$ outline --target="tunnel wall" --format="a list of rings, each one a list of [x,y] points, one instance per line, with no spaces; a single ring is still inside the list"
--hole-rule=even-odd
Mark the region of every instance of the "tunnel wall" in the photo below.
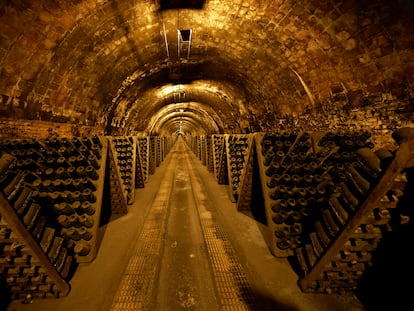
[[[0,139],[27,138],[37,138],[60,137],[90,136],[95,135],[102,135],[104,131],[102,127],[96,126],[74,125],[76,124],[50,122],[46,121],[28,120],[4,119],[0,119],[0,129],[1,127]]]
[[[383,93],[373,96],[367,96],[356,105],[351,105],[346,94],[332,94],[333,98],[339,99],[331,105],[320,104],[305,110],[302,114],[282,116],[271,115],[261,120],[251,121],[249,132],[273,131],[290,129],[323,130],[340,128],[355,129],[367,129],[374,132],[378,139],[386,139],[393,130],[399,127],[410,126],[414,125],[414,99],[408,94],[404,100],[398,100],[388,93]],[[23,120],[8,118],[0,118],[1,138],[5,139],[12,138],[24,138],[69,137],[95,135],[106,135],[104,125],[93,125],[89,126],[70,123],[65,123],[36,120]],[[125,129],[121,128],[113,131],[110,135],[123,136],[128,136],[132,133],[124,133]]]

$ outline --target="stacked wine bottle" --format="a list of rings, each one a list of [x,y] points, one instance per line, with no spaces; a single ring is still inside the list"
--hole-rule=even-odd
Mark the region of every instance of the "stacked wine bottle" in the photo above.
[[[258,169],[267,223],[270,236],[270,248],[275,257],[288,257],[300,276],[299,285],[303,291],[326,293],[339,292],[356,289],[367,267],[372,266],[374,254],[387,233],[402,224],[409,222],[409,217],[404,214],[408,210],[406,198],[409,181],[407,168],[414,167],[414,128],[403,128],[393,132],[393,137],[400,146],[397,150],[392,151],[385,148],[378,148],[371,142],[371,134],[367,131],[349,131],[343,130],[323,132],[303,132],[287,131],[271,133],[253,133],[256,154],[246,160],[237,152],[242,152],[237,140],[244,135],[212,135],[213,148],[211,150],[214,166],[214,175],[219,184],[224,184],[225,177],[229,177],[233,196],[239,181],[244,180],[239,195],[250,193],[253,186],[253,170]],[[252,209],[248,195],[238,200],[237,205],[242,204],[242,209]],[[200,141],[193,137],[188,143],[196,155]],[[242,174],[239,174],[239,162]]]
[[[67,241],[74,243],[78,261],[89,260],[94,257],[93,246],[93,242],[99,216],[99,210],[96,214],[97,189],[99,174],[104,168],[102,161],[102,142],[98,136],[93,137],[55,138],[40,140],[18,140],[4,141],[1,149],[17,157],[16,170],[25,174],[25,182],[33,188],[32,199],[44,208],[49,208],[54,216],[51,220],[61,227],[61,234]]]
[[[149,174],[149,138],[147,137],[139,137],[137,140],[137,146],[139,150],[140,159],[142,171],[143,179],[144,179],[144,183],[148,182]]]
[[[158,150],[157,149],[157,137],[151,136],[149,139],[149,174],[151,175],[155,173],[157,165]]]
[[[214,172],[214,168],[213,151],[212,152],[213,145],[212,136],[210,135],[209,134],[206,138],[206,165],[209,172]]]
[[[62,234],[61,227],[53,212],[53,205],[51,200],[45,204],[39,201],[38,192],[31,184],[36,178],[36,174],[30,171],[40,167],[39,160],[43,156],[32,148],[28,148],[29,152],[24,152],[24,148],[33,147],[38,141],[15,141],[5,141],[2,145],[2,151],[0,161],[0,247],[2,251],[0,255],[0,270],[12,299],[23,299],[27,297],[36,298],[45,298],[66,296],[70,289],[68,282],[77,265],[74,257],[75,245]],[[36,153],[36,161],[28,161],[29,157]],[[21,157],[18,161],[11,153]],[[18,152],[13,148],[22,148]],[[5,148],[10,153],[6,153]]]
[[[122,187],[124,194],[126,198],[127,204],[132,204],[135,197],[135,188],[134,184],[135,178],[135,152],[136,146],[133,137],[115,137],[110,141],[112,141],[114,156],[117,167],[120,175]]]
[[[224,135],[213,135],[212,137],[213,149],[212,147],[214,166],[214,175],[216,179],[219,184],[228,184],[227,165],[226,154],[225,143],[225,139]]]
[[[301,277],[298,283],[303,291],[329,293],[356,289],[366,269],[372,265],[374,256],[380,243],[392,229],[402,224],[407,217],[401,214],[404,208],[404,204],[400,205],[400,199],[404,194],[402,189],[406,189],[408,181],[405,164],[409,161],[408,144],[413,144],[413,140],[401,146],[401,150],[393,152],[383,148],[372,152],[372,144],[363,142],[363,138],[368,137],[367,132],[352,136],[350,140],[348,135],[328,133],[319,143],[322,148],[334,141],[339,147],[338,152],[326,157],[325,161],[330,168],[329,174],[337,188],[336,192],[331,196],[323,207],[321,217],[309,229],[308,237],[304,239],[302,247],[296,249],[294,258],[297,260]]]
[[[269,222],[273,228],[273,251],[276,256],[284,257],[292,255],[294,250],[303,244],[307,237],[309,230],[317,220],[323,219],[325,230],[329,236],[335,236],[340,227],[344,225],[349,213],[357,207],[359,198],[360,202],[370,189],[370,184],[360,176],[360,171],[368,170],[367,166],[362,162],[361,157],[356,151],[361,149],[368,150],[373,147],[368,141],[369,136],[368,132],[358,133],[327,133],[318,139],[319,133],[301,132],[281,132],[283,133],[265,134],[259,143],[265,179],[265,185],[270,197],[268,214]],[[378,177],[379,172],[372,171],[373,177]]]
[[[245,163],[247,158],[248,142],[248,137],[245,135],[227,135],[226,147],[228,164],[228,171],[230,191],[230,197],[233,202],[237,202],[239,195],[239,191],[245,170]]]

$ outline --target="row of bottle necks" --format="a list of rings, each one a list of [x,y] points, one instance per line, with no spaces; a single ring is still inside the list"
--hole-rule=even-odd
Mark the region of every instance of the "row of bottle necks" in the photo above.
[[[311,140],[291,142],[292,141],[278,141],[272,142],[269,140],[263,140],[261,145],[263,151],[262,155],[265,155],[269,150],[286,152],[290,151],[296,153],[305,152],[309,150],[313,150],[314,146]],[[340,152],[347,152],[358,149],[363,148],[368,148],[372,149],[374,146],[373,142],[359,140],[355,141],[349,139],[339,143],[334,141],[328,141],[323,144],[318,144],[321,154],[325,152],[336,147],[337,147]]]
[[[291,150],[295,152],[306,151],[310,149],[314,151],[317,147],[322,150],[328,150],[337,147],[340,152],[356,150],[362,148],[373,148],[374,144],[367,140],[372,136],[367,132],[356,134],[351,134],[341,135],[330,133],[329,132],[320,139],[319,140],[310,133],[306,132],[300,135],[285,133],[288,138],[283,137],[286,135],[268,134],[264,135],[260,143],[263,151],[263,157],[269,149],[285,151]]]
[[[344,165],[340,162],[334,166],[320,166],[316,162],[304,163],[306,164],[295,163],[284,166],[271,164],[266,171],[267,179],[267,186],[270,191],[271,209],[275,215],[273,215],[272,220],[276,225],[285,224],[291,225],[306,220],[309,214],[320,217],[321,211],[323,209],[331,210],[338,218],[339,223],[344,224],[349,214],[353,212],[371,188],[371,184],[358,172],[356,168],[361,169],[360,164],[355,162]]]
[[[268,180],[266,184],[269,191],[270,198],[274,200],[281,199],[305,197],[309,196],[311,197],[316,195],[321,196],[329,196],[334,192],[339,193],[352,194],[353,199],[350,201],[362,201],[372,187],[371,183],[364,179],[357,173],[346,172],[338,176],[332,175],[328,173],[323,175],[305,175],[302,177],[296,174],[292,175],[285,174],[281,175],[274,175]]]
[[[55,236],[56,229],[63,229],[60,227],[49,227],[47,223],[46,218],[51,215],[46,215],[38,203],[30,199],[27,209],[24,213],[20,215],[23,223],[36,241],[38,241],[39,245],[47,255],[54,266],[61,272],[65,264],[68,253],[66,249],[67,246],[63,237],[61,236]],[[36,269],[38,263],[30,262],[32,249],[27,246],[20,248],[22,242],[17,234],[4,223],[3,224],[3,231],[7,234],[1,238],[5,240],[10,240],[12,248],[8,248],[9,242],[5,242],[8,244],[3,244],[4,256],[13,260],[13,264],[16,264],[16,268],[21,269],[22,266],[32,269]],[[20,246],[13,249],[13,245],[16,247],[15,242]],[[21,262],[25,258],[29,259],[25,262]],[[10,271],[7,269],[7,275],[10,275]],[[86,233],[83,229],[81,232]],[[84,238],[88,238],[85,234]]]
[[[57,230],[60,232],[59,236],[65,239],[68,248],[72,248],[70,241],[88,241],[92,243],[94,228],[96,220],[94,216],[95,212],[95,208],[91,202],[87,201],[76,201],[70,204],[66,202],[56,203],[52,204],[52,213],[45,213],[43,208],[41,208],[42,204],[41,200],[38,200],[40,196],[46,197],[48,194],[40,194],[35,191],[32,196],[32,203],[24,215],[21,215],[23,221],[27,228],[39,243],[44,240],[45,228],[52,230]],[[90,247],[78,247],[78,251],[79,255],[86,255],[90,252]]]
[[[86,138],[81,140],[75,137],[71,140],[64,138],[60,139],[56,139],[56,143],[50,143],[38,140],[32,140],[29,142],[25,143],[26,140],[10,140],[2,141],[1,146],[4,151],[9,152],[19,158],[30,158],[37,159],[44,157],[56,158],[60,156],[68,158],[71,156],[94,154],[97,158],[101,158],[102,144],[99,138],[93,140]]]
[[[14,149],[18,149],[41,148],[45,147],[49,148],[58,149],[61,147],[71,147],[80,148],[83,146],[90,148],[94,145],[99,145],[102,149],[102,143],[100,137],[95,135],[91,137],[75,137],[71,138],[65,137],[60,138],[54,137],[55,138],[35,139],[12,139],[4,140],[2,144],[5,148]]]
[[[44,291],[50,291],[54,293],[59,290],[55,285],[53,279],[48,276],[47,270],[37,262],[34,261],[31,255],[26,254],[19,257],[15,257],[12,259],[13,265],[4,268],[5,272],[4,279],[8,286],[10,293],[19,293],[23,292],[38,293]],[[71,269],[75,264],[71,257],[71,253],[67,251],[67,248],[58,242],[51,247],[47,252],[47,254],[56,269],[64,279],[66,279]]]
[[[39,203],[43,206],[49,206],[53,208],[53,212],[57,215],[78,215],[82,217],[92,216],[95,212],[95,208],[94,204],[97,200],[95,193],[96,188],[94,184],[89,178],[75,179],[68,179],[62,180],[58,179],[51,181],[52,180],[39,181],[39,179],[35,180],[32,186],[28,186],[24,181],[26,176],[24,172],[12,172],[7,184],[3,188],[3,192],[9,201],[18,212],[26,209],[28,200]],[[36,215],[36,209],[27,208],[27,212],[31,210],[34,214],[32,216]],[[32,217],[29,215],[22,215],[22,217]]]
[[[4,143],[2,144],[4,151],[9,152],[14,156],[20,160],[21,160],[21,166],[25,160],[31,160],[39,165],[47,165],[51,167],[60,166],[65,166],[63,167],[85,165],[88,160],[94,167],[99,168],[96,162],[101,159],[101,151],[102,145],[92,144],[87,146],[83,145],[78,148],[74,146],[61,146],[57,149],[52,148],[54,147],[45,148],[41,146],[28,148],[15,149],[16,145]],[[125,160],[132,159],[133,154],[132,145],[124,145],[120,147],[116,147],[117,155],[120,160]],[[33,164],[26,161],[26,165]],[[147,149],[144,146],[143,149]]]
[[[72,146],[65,147],[63,146],[56,149],[52,147],[32,147],[24,149],[24,147],[13,149],[13,146],[8,146],[3,143],[1,148],[5,151],[10,153],[18,158],[23,158],[21,159],[30,158],[37,160],[44,158],[56,158],[63,157],[68,158],[73,156],[76,157],[82,155],[86,157],[89,155],[95,155],[99,159],[101,158],[102,146],[94,144],[89,147],[83,145],[78,148],[72,145]]]
[[[274,171],[286,170],[290,166],[298,172],[302,171],[309,172],[317,171],[322,172],[326,170],[333,165],[351,163],[359,164],[366,174],[372,175],[372,177],[376,177],[380,168],[370,165],[369,160],[365,157],[369,156],[374,159],[376,155],[372,152],[368,151],[363,147],[365,159],[361,152],[355,151],[350,152],[346,151],[341,152],[331,150],[327,152],[319,152],[315,154],[312,152],[301,152],[297,153],[290,151],[286,153],[280,150],[275,152],[271,150],[266,153],[263,158],[263,163],[266,168],[267,166],[266,175],[268,176],[272,175]]]
[[[338,218],[338,221],[343,225],[350,214],[354,213],[358,206],[362,200],[354,196],[345,183],[336,184],[328,183],[324,185],[320,184],[316,187],[289,187],[282,185],[276,186],[275,191],[270,194],[271,202],[270,208],[272,212],[276,214],[274,221],[277,225],[286,221],[286,215],[294,213],[299,216],[294,221],[299,221],[309,216],[317,216],[323,208],[327,208],[332,210]]]
[[[97,188],[94,182],[88,177],[84,177],[80,178],[75,178],[57,179],[51,180],[49,179],[45,180],[37,179],[33,181],[30,185],[35,190],[34,192],[39,194],[39,199],[45,199],[46,197],[53,203],[58,203],[63,202],[72,203],[79,200],[84,201],[88,201],[93,203],[97,200],[95,192]]]
[[[371,187],[371,184],[376,182],[380,176],[382,170],[369,167],[362,161],[354,159],[350,162],[324,163],[311,162],[307,163],[294,162],[292,163],[285,162],[277,163],[272,162],[265,170],[265,175],[269,178],[267,182],[267,188],[272,189],[281,183],[288,186],[313,186],[319,183],[326,176],[335,183],[345,182],[349,184],[350,188],[353,188],[358,195],[364,196]]]
[[[17,169],[18,169],[30,172],[27,178],[29,182],[33,182],[35,187],[39,187],[47,191],[63,191],[65,186],[71,189],[85,185],[76,185],[76,180],[87,178],[96,181],[99,177],[96,171],[101,167],[95,155],[91,154],[86,158],[84,155],[72,156],[67,159],[61,156],[57,158],[48,158],[46,161],[44,158],[40,158],[36,161],[30,158],[17,160],[16,165]],[[132,160],[129,156],[123,159],[121,154],[121,160],[119,161],[121,174],[123,180],[128,180],[132,178]],[[95,187],[89,183],[90,189]],[[132,152],[128,154],[132,157]]]
[[[273,234],[275,235],[277,247],[284,250],[289,248],[294,249],[304,242],[304,238],[314,231],[314,224],[319,224],[318,231],[319,238],[323,240],[324,248],[331,242],[346,223],[351,214],[349,210],[344,207],[339,201],[337,197],[333,197],[323,204],[318,204],[314,206],[305,200],[299,204],[300,208],[294,207],[290,209],[286,208],[282,208],[277,204],[273,206],[275,212],[271,219],[273,223]],[[375,209],[372,214],[367,217],[367,226],[378,226],[387,225],[390,221],[392,216],[389,210],[385,207]],[[293,206],[294,202],[284,202],[285,206],[290,204]],[[323,253],[323,247],[319,246],[319,253]],[[376,237],[381,236],[381,232],[377,232]],[[359,249],[356,245],[354,248]],[[304,232],[306,236],[302,236]]]
[[[364,130],[359,131],[328,131],[324,133],[318,133],[318,136],[322,136],[318,140],[318,145],[323,146],[330,141],[332,141],[338,144],[344,144],[347,140],[356,141],[364,141],[368,140],[371,136],[371,132]],[[285,141],[296,142],[304,142],[309,140],[313,138],[313,132],[303,131],[305,132],[289,131],[284,131],[282,132],[266,133],[262,139],[265,143],[269,143],[272,144],[278,141],[285,142]]]
[[[124,148],[120,148],[115,145],[116,154],[116,158],[122,183],[127,194],[125,195],[129,196],[132,191],[133,185],[132,187],[133,179],[133,157],[132,144]]]
[[[311,226],[301,221],[301,213],[297,212],[285,212],[286,215],[282,213],[278,214],[272,218],[272,221],[277,224],[274,228],[272,233],[275,238],[275,246],[279,249],[284,251],[289,249],[294,250],[307,243],[308,237],[312,233]],[[331,213],[329,210],[321,210],[321,219],[316,222],[320,225],[325,242],[323,247],[318,239],[318,254],[322,254],[324,250],[339,231],[339,227],[335,222]]]

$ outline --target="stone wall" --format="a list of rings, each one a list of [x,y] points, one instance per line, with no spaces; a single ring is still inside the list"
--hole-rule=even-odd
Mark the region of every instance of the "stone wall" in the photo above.
[[[87,136],[103,135],[104,131],[102,127],[86,126],[71,124],[48,122],[44,121],[26,120],[4,119],[0,119],[0,129],[1,127],[0,139],[29,138],[39,138],[62,137]]]

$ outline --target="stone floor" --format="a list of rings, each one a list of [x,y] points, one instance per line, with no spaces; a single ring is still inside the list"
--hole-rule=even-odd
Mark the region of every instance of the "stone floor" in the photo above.
[[[71,290],[67,298],[36,300],[24,305],[21,301],[14,301],[8,306],[7,311],[74,311],[141,310],[246,310],[329,311],[361,311],[366,310],[354,295],[303,294],[297,285],[297,276],[286,259],[273,257],[266,244],[267,233],[266,226],[249,215],[236,211],[236,205],[229,200],[228,186],[218,185],[213,176],[183,144],[178,142],[165,160],[157,169],[143,189],[138,189],[133,203],[128,214],[120,217],[113,217],[101,227],[101,243],[96,259],[90,263],[80,265],[71,281]],[[119,299],[122,286],[133,258],[145,255],[144,259],[151,260],[151,249],[159,259],[154,261],[154,272],[148,284],[142,281],[147,279],[142,275],[140,291],[144,287],[150,288],[148,302],[140,307],[115,308],[115,303]],[[233,265],[237,265],[254,303],[236,304],[234,308],[222,307],[223,296],[219,289],[216,272],[220,270],[220,266],[213,263],[221,258],[229,258]],[[151,222],[155,225],[159,225],[161,236],[157,250],[152,243],[149,250],[144,244],[145,229]],[[224,251],[220,251],[206,236],[210,223],[215,229],[221,231],[220,238],[226,246]],[[211,258],[211,249],[217,253],[218,259]],[[151,269],[146,269],[142,274],[147,275]],[[159,214],[154,214],[154,208],[158,208]],[[151,226],[148,232],[154,232]],[[141,294],[136,287],[137,295]],[[165,211],[159,206],[165,206]]]

